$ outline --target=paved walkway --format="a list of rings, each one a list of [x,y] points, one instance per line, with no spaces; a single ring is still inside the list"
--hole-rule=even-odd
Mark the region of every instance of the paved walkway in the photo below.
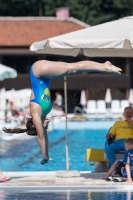
[[[2,181],[0,184],[0,189],[12,188],[16,189],[17,187],[22,188],[20,187],[30,188],[34,187],[39,188],[45,188],[45,189],[49,187],[54,188],[62,189],[62,187],[71,187],[86,188],[97,189],[99,188],[104,190],[105,188],[108,189],[114,189],[112,190],[118,189],[116,190],[121,189],[123,188],[124,190],[131,189],[133,190],[133,183],[120,182],[106,181],[102,179],[105,173],[100,173],[82,172],[80,173],[80,177],[67,178],[63,178],[57,177],[56,176],[55,172],[4,172],[4,174],[11,177],[11,180],[3,183]]]

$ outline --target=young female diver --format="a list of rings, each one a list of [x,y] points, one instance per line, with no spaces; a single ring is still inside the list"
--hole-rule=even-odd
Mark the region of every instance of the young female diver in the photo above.
[[[43,60],[42,60],[35,62],[32,66],[30,70],[30,77],[31,81],[32,89],[30,104],[30,110],[32,118],[28,120],[26,125],[26,129],[9,129],[3,128],[3,130],[7,133],[20,133],[25,132],[29,135],[37,135],[38,137],[38,141],[41,151],[42,155],[42,159],[40,163],[43,164],[47,163],[49,159],[48,150],[48,142],[47,129],[49,121],[49,120],[46,119],[46,115],[49,113],[52,108],[52,105],[50,95],[50,79],[59,78],[64,76],[68,76],[84,72],[98,72],[96,71],[103,73],[115,73],[119,74],[122,70],[118,68],[113,65],[108,61],[104,63],[100,63],[89,61],[82,61],[75,63],[56,62]]]

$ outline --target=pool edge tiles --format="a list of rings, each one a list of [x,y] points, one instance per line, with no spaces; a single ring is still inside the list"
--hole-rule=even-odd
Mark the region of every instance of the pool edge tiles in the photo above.
[[[59,191],[65,192],[66,191],[78,191],[82,192],[87,191],[101,192],[106,191],[119,191],[123,192],[128,191],[133,191],[133,185],[124,185],[110,186],[112,185],[106,186],[99,186],[95,185],[91,186],[81,186],[83,185],[77,186],[71,186],[65,185],[67,186],[37,186],[39,187],[35,186],[27,186],[29,187],[25,186],[0,186],[0,192],[1,190],[16,191],[20,191],[24,190],[25,192],[25,190],[29,192],[29,191],[36,192],[38,191],[43,192],[50,191],[48,192],[54,191],[58,192]]]

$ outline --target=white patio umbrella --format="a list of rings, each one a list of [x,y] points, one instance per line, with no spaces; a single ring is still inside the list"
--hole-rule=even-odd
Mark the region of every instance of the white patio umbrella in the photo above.
[[[133,106],[133,89],[131,88],[129,92],[129,96],[128,100],[131,106]]]
[[[84,107],[85,107],[87,103],[86,99],[86,95],[84,90],[82,90],[81,93],[80,100],[80,104]]]
[[[126,17],[121,19],[105,23],[73,32],[48,39],[33,43],[30,47],[30,50],[35,52],[38,53],[53,54],[58,55],[64,55],[77,56],[80,51],[81,50],[82,50],[84,55],[87,56],[94,57],[98,56],[105,57],[133,57],[133,51],[132,53],[133,43],[133,16],[129,16],[131,17]]]
[[[107,108],[110,108],[111,107],[111,103],[112,99],[111,92],[110,88],[107,88],[105,95],[105,100]]]
[[[17,75],[17,71],[13,69],[2,64],[0,64],[0,81],[3,81],[4,79],[11,78],[15,78]]]

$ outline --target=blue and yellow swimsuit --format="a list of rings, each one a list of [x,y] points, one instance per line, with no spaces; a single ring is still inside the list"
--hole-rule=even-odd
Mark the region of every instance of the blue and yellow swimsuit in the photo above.
[[[45,116],[51,111],[52,107],[51,99],[50,94],[50,89],[49,91],[50,86],[50,82],[49,79],[45,78],[36,78],[33,73],[33,72],[32,68],[33,64],[30,69],[30,76],[32,88],[32,90],[34,94],[34,99],[30,100],[30,102],[32,102],[36,103],[40,105],[42,109],[43,116]]]

